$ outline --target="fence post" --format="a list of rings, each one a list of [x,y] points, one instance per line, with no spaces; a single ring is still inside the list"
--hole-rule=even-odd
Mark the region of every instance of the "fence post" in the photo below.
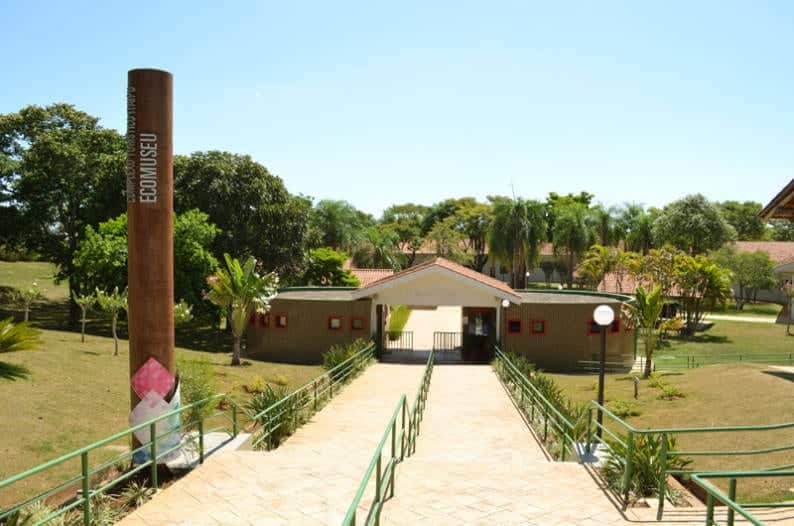
[[[82,489],[83,507],[83,522],[84,526],[90,526],[91,521],[90,498],[90,480],[88,458],[88,452],[86,451],[81,454]]]
[[[592,442],[592,408],[588,408],[587,429],[587,435],[586,452],[588,455],[591,454]]]
[[[629,501],[629,497],[631,489],[632,462],[634,447],[634,433],[630,430],[627,437],[626,462],[623,485],[624,497],[624,510],[627,509]]]
[[[204,418],[205,417],[201,416],[198,423],[199,441],[199,463],[203,465],[204,459]]]
[[[392,421],[391,448],[391,458],[390,462],[391,466],[390,477],[390,497],[394,497],[395,483],[396,459],[396,421]]]
[[[707,505],[706,526],[712,526],[714,523],[714,497],[710,492],[707,496]]]
[[[659,477],[658,499],[657,518],[658,521],[662,520],[664,504],[666,495],[666,487],[668,451],[668,436],[664,432],[661,436],[662,443],[661,444],[661,464],[662,468]]]
[[[729,498],[734,504],[736,497],[736,492],[737,478],[731,478],[729,482]],[[727,523],[728,526],[734,526],[734,511],[732,507],[728,506]]]
[[[314,400],[313,407],[314,411],[317,411],[317,381],[315,380],[313,384]]]
[[[412,453],[413,433],[413,414],[409,413],[409,417],[408,444],[407,442],[408,449],[408,453],[409,457]]]
[[[548,433],[548,408],[545,404],[544,407],[544,412],[543,416],[544,420],[544,433],[543,438],[544,442],[546,442]]]
[[[382,498],[382,489],[381,485],[382,471],[382,451],[379,451],[376,466],[376,496],[375,498],[376,502],[381,502]]]
[[[400,460],[403,461],[405,457],[405,451],[406,433],[405,435],[406,428],[405,423],[406,425],[406,410],[407,400],[403,398],[402,409],[401,432],[401,455]]]
[[[159,489],[158,488],[157,457],[158,455],[156,439],[157,438],[156,431],[156,424],[152,423],[150,426],[150,446],[151,468],[151,487],[155,490]]]
[[[239,429],[238,426],[238,422],[237,405],[233,402],[232,409],[232,413],[233,433],[233,437],[237,437]]]

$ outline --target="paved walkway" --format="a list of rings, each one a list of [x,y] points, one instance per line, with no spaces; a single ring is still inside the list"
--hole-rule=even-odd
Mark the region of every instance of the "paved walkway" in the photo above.
[[[707,313],[704,317],[704,321],[730,321],[743,322],[756,323],[775,324],[777,319],[775,316],[765,317],[746,316],[736,315],[724,315]]]
[[[395,497],[385,504],[380,522],[385,525],[535,525],[541,526],[572,525],[592,526],[622,524],[632,522],[702,526],[705,515],[700,509],[670,511],[665,514],[665,523],[656,523],[654,510],[642,509],[622,513],[585,468],[577,463],[549,462],[512,404],[490,366],[447,366],[434,369],[426,414],[415,454],[398,468]]]
[[[201,466],[164,490],[121,522],[121,526],[210,525],[339,525],[347,510],[401,394],[414,397],[424,369],[421,365],[375,364],[366,370],[279,448],[271,452],[253,451],[223,452],[212,456]]]
[[[433,350],[434,336],[435,331],[443,332],[460,333],[462,329],[462,308],[458,306],[440,306],[428,309],[413,308],[403,331],[412,332],[414,350]]]

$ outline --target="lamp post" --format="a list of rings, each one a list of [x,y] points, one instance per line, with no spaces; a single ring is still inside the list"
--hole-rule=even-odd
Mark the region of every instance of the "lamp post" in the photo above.
[[[599,305],[594,309],[593,318],[600,328],[600,347],[599,370],[598,399],[599,408],[597,415],[597,420],[598,426],[597,431],[597,435],[600,439],[602,435],[603,414],[602,409],[604,402],[605,361],[606,357],[606,334],[607,328],[611,325],[614,320],[615,315],[613,309],[607,305]]]

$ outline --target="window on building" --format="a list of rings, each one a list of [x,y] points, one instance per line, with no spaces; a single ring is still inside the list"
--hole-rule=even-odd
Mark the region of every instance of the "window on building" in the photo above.
[[[355,318],[351,318],[351,330],[354,331],[363,331],[364,329],[364,319],[360,317],[353,317]]]
[[[275,328],[278,329],[286,329],[288,326],[288,318],[287,314],[274,314]]]
[[[260,327],[264,328],[268,328],[270,325],[270,315],[269,313],[259,314],[259,321]]]
[[[519,319],[510,319],[507,323],[507,330],[508,334],[521,334],[522,330],[522,321]]]
[[[535,319],[530,321],[530,325],[531,335],[545,335],[546,331],[546,321],[541,319]]]
[[[620,331],[620,320],[616,318],[612,323],[610,326],[609,332],[613,334],[615,333],[619,333]]]
[[[601,328],[595,320],[590,320],[588,327],[588,333],[591,335],[596,335],[600,334],[601,330]]]
[[[328,319],[328,329],[333,331],[337,331],[342,329],[342,325],[343,319],[341,316],[330,316]]]

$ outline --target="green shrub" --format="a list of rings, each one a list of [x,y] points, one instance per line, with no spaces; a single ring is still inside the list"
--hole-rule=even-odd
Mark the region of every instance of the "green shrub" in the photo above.
[[[368,340],[359,338],[347,345],[341,344],[332,346],[327,352],[323,353],[323,369],[330,370],[349,359],[366,348],[372,343]],[[348,371],[344,370],[334,371],[331,375],[332,380],[336,381]],[[362,364],[356,368],[361,369],[365,364]]]
[[[405,305],[396,305],[391,310],[388,322],[387,331],[389,339],[393,341],[399,338],[399,335],[403,330],[411,314],[411,309]]]
[[[41,331],[36,328],[31,326],[29,322],[24,322],[14,323],[12,316],[4,320],[0,320],[0,353],[12,352],[35,349],[41,342],[40,337]]]
[[[192,311],[193,307],[183,300],[175,304],[173,309],[174,321],[175,326],[178,327],[185,325],[192,321],[194,317]]]
[[[672,384],[665,384],[660,388],[661,392],[657,398],[662,400],[666,400],[670,401],[686,397],[685,393],[677,386]]]
[[[254,394],[263,392],[267,388],[268,384],[264,377],[260,376],[254,378],[249,382],[243,385],[243,389],[250,394]]]
[[[658,483],[663,470],[661,454],[662,450],[662,435],[637,435],[634,439],[634,445],[632,457],[632,477],[630,481],[630,494],[636,498],[645,497],[651,497],[658,494]],[[609,487],[616,491],[621,491],[625,467],[626,449],[622,443],[608,439],[608,452],[601,472]],[[675,453],[676,441],[673,436],[667,438],[667,470],[683,470],[690,464],[692,460],[686,459]],[[624,444],[626,439],[622,437]]]
[[[142,482],[132,481],[124,488],[118,496],[118,500],[127,508],[136,508],[141,506],[149,500],[150,500],[153,494],[152,489]]]
[[[211,362],[181,360],[178,364],[179,377],[182,401],[183,405],[201,401],[217,393],[215,375]],[[208,416],[214,409],[214,405],[210,403],[197,404],[186,412],[183,416],[190,423],[198,422],[200,418]]]
[[[272,411],[262,414],[266,410],[281,400],[287,397],[289,393],[285,387],[281,386],[275,389],[268,385],[264,391],[254,394],[245,406],[246,413],[253,422],[262,428],[259,435],[270,432],[269,437],[259,444],[261,448],[276,447],[302,423],[301,409],[307,400],[305,392],[291,397]]]
[[[607,409],[620,418],[625,418],[633,416],[638,416],[642,413],[637,408],[636,404],[632,402],[623,400],[615,400],[610,402],[606,405]]]
[[[288,378],[284,375],[283,374],[279,374],[273,379],[273,383],[280,386],[286,386],[290,383],[289,382]]]

